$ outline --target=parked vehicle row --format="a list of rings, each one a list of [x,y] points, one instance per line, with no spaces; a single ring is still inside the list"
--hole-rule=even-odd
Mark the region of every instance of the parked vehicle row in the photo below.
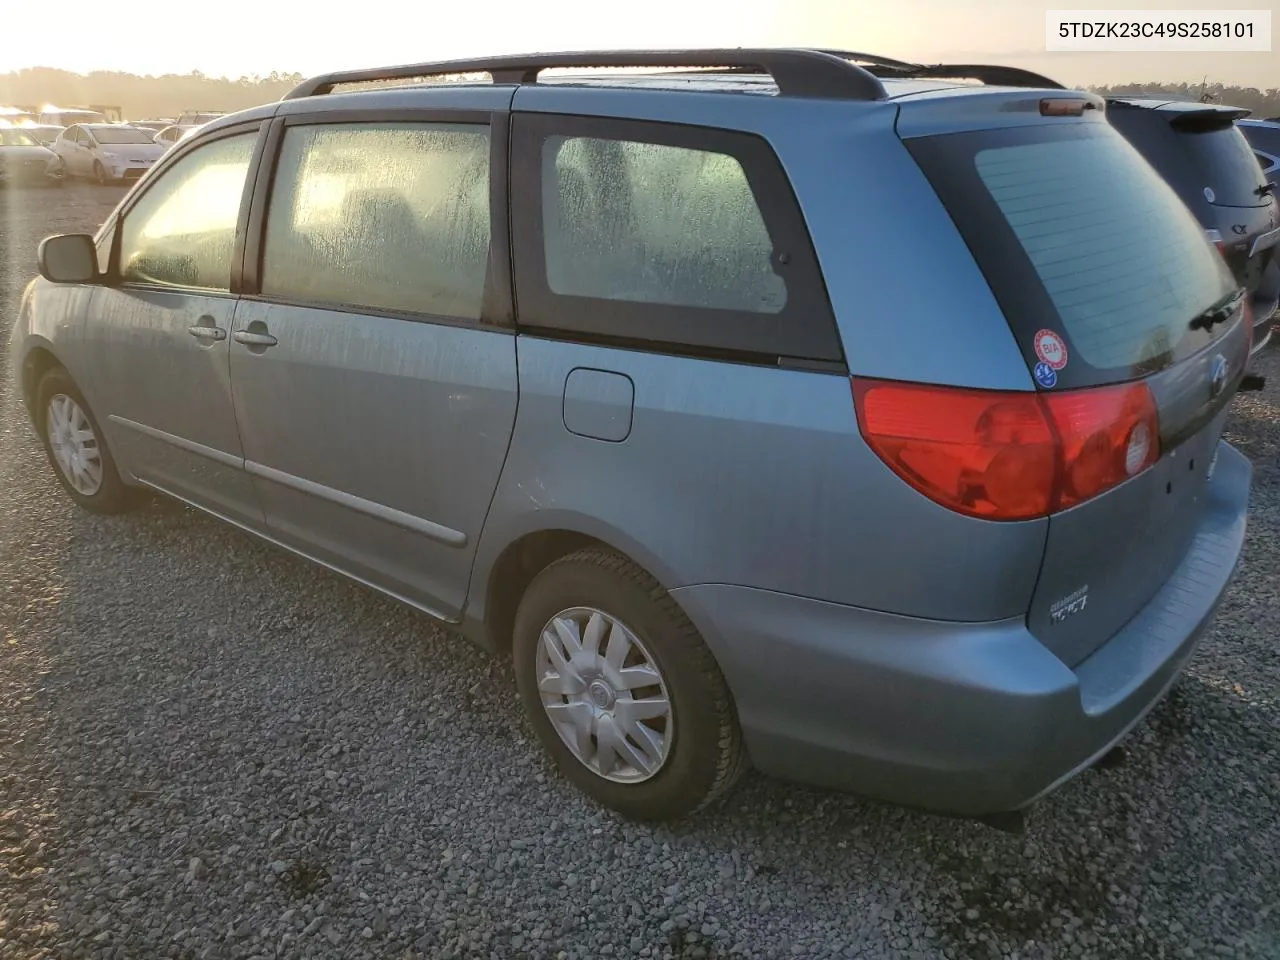
[[[98,183],[137,180],[164,154],[165,146],[156,143],[148,131],[125,124],[75,124],[63,131],[54,142],[53,149],[63,161],[69,176],[91,177]]]
[[[634,817],[677,817],[723,796],[748,762],[771,774],[971,816],[1017,813],[1107,753],[1169,689],[1211,620],[1242,552],[1252,466],[1222,436],[1229,402],[1244,379],[1254,330],[1250,296],[1185,202],[1108,119],[1103,100],[1011,67],[923,66],[850,52],[742,49],[513,57],[330,74],[305,82],[283,101],[213,120],[162,157],[97,234],[48,238],[11,335],[12,370],[59,483],[86,510],[122,511],[137,488],[163,492],[415,607],[512,661],[529,724],[566,777],[599,802]],[[1211,155],[1209,183],[1249,231],[1270,195],[1241,195],[1217,173],[1243,163],[1219,140],[1175,147]],[[549,68],[654,67],[660,72],[545,78]],[[493,81],[385,87],[388,81],[487,72]]]
[[[27,138],[47,148],[61,159],[61,165],[50,166],[49,182],[61,183],[66,175],[90,178],[102,183],[136,181],[164,151],[197,130],[205,123],[224,114],[210,111],[186,111],[177,119],[159,119],[109,123],[100,112],[86,109],[53,109],[37,114],[6,108],[0,115],[0,130],[20,131],[5,141],[0,139],[0,146],[28,146]],[[0,182],[26,182],[27,177],[0,173]],[[16,163],[18,154],[11,151],[3,156]],[[52,119],[64,120],[65,124],[44,122]],[[31,165],[28,157],[23,168]]]
[[[1274,314],[1280,305],[1280,267],[1273,267],[1274,252],[1280,240],[1280,223],[1273,191],[1238,124],[1248,111],[1222,106],[1152,99],[1115,98],[1108,101],[1109,122],[1127,138],[1174,189],[1198,219],[1231,268],[1237,282],[1248,291],[1253,322],[1253,351],[1261,350],[1269,339]]]
[[[59,157],[44,146],[32,135],[24,129],[16,127],[0,127],[0,186],[25,184],[51,186],[62,186],[65,179],[65,168]]]

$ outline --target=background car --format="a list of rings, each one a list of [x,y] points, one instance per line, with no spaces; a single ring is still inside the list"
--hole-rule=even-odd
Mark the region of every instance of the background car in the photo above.
[[[42,145],[51,149],[58,136],[66,129],[64,126],[52,124],[22,124],[19,129],[29,134]]]
[[[189,127],[198,127],[226,115],[223,111],[200,111],[190,110],[182,112],[175,122],[178,126]]]
[[[163,146],[154,142],[148,131],[124,124],[76,124],[66,129],[56,140],[53,148],[66,164],[66,172],[68,176],[91,177],[101,184],[121,180],[135,180],[141,177],[164,152]]]
[[[62,186],[64,179],[64,164],[55,153],[41,144],[24,129],[15,127],[0,127],[0,185],[23,183],[56,186]]]
[[[1251,146],[1268,181],[1274,185],[1280,185],[1280,121],[1243,119],[1236,123]]]
[[[1280,217],[1270,184],[1264,176],[1250,146],[1236,123],[1248,115],[1248,110],[1224,105],[1125,97],[1107,100],[1109,121],[1169,183],[1196,216],[1224,257],[1238,282],[1249,291],[1254,325],[1252,347],[1255,353],[1266,345],[1280,298],[1280,269],[1271,269],[1280,231]]]
[[[165,127],[156,133],[153,140],[167,148],[172,146],[199,130],[202,125],[188,126],[174,124]]]
[[[74,108],[51,107],[42,110],[37,117],[38,123],[65,126],[78,123],[107,123],[110,119],[102,112],[94,109],[78,107]]]
[[[148,120],[129,121],[129,125],[143,129],[151,130],[154,133],[159,131],[172,124],[174,121],[170,119],[146,119]]]

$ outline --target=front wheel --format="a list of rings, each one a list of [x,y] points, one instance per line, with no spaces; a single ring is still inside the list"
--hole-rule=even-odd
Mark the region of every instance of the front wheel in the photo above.
[[[39,432],[49,460],[60,483],[77,504],[92,512],[104,514],[118,513],[128,508],[132,501],[129,490],[120,479],[110,452],[103,441],[100,429],[83,397],[65,370],[55,367],[42,378],[37,392],[36,407]]]
[[[532,727],[565,776],[596,801],[636,820],[675,819],[702,808],[727,792],[745,767],[745,754],[730,691],[711,653],[680,607],[649,574],[619,555],[590,548],[559,559],[535,577],[520,604],[515,621],[513,655],[518,690]]]

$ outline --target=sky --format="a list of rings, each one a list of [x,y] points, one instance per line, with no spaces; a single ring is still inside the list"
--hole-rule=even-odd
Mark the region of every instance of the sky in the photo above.
[[[1072,86],[1137,81],[1208,81],[1264,88],[1280,87],[1280,42],[1269,53],[1045,54],[1045,8],[1071,8],[1069,0],[647,0],[638,3],[632,16],[610,11],[600,0],[485,0],[481,2],[433,3],[420,0],[365,0],[345,6],[346,14],[311,12],[294,0],[216,0],[214,17],[149,4],[144,11],[174,10],[174,17],[106,14],[100,0],[59,0],[53,21],[45,3],[6,2],[4,33],[9,42],[0,47],[0,72],[31,66],[50,66],[81,72],[102,69],[154,74],[198,70],[213,76],[265,75],[273,70],[314,74],[337,69],[493,54],[575,49],[775,45],[839,47],[921,62],[994,62],[1038,70]],[[1272,9],[1276,28],[1280,30],[1280,0],[1194,0],[1197,9]],[[1175,7],[1175,0],[1124,0],[1123,9]],[[1105,8],[1105,0],[1086,0],[1075,7]],[[21,37],[41,38],[33,43],[12,42]]]

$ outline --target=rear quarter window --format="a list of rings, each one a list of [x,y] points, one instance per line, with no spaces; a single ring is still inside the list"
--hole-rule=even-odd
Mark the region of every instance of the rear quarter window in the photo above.
[[[1085,386],[1131,379],[1163,367],[1197,350],[1224,331],[1190,330],[1189,321],[1230,294],[1235,286],[1226,267],[1211,249],[1198,222],[1173,191],[1125,139],[1104,123],[1078,123],[937,136],[908,142],[908,146],[937,189],[998,299],[1032,370],[1039,359],[1036,335],[1048,329],[1066,344],[1065,362],[1053,381],[1064,386]]]
[[[677,353],[710,351],[749,361],[771,362],[791,358],[843,363],[843,352],[812,243],[791,186],[768,142],[747,133],[680,125],[544,114],[522,114],[515,117],[512,150],[512,221],[515,275],[521,326],[560,336],[600,338]]]

